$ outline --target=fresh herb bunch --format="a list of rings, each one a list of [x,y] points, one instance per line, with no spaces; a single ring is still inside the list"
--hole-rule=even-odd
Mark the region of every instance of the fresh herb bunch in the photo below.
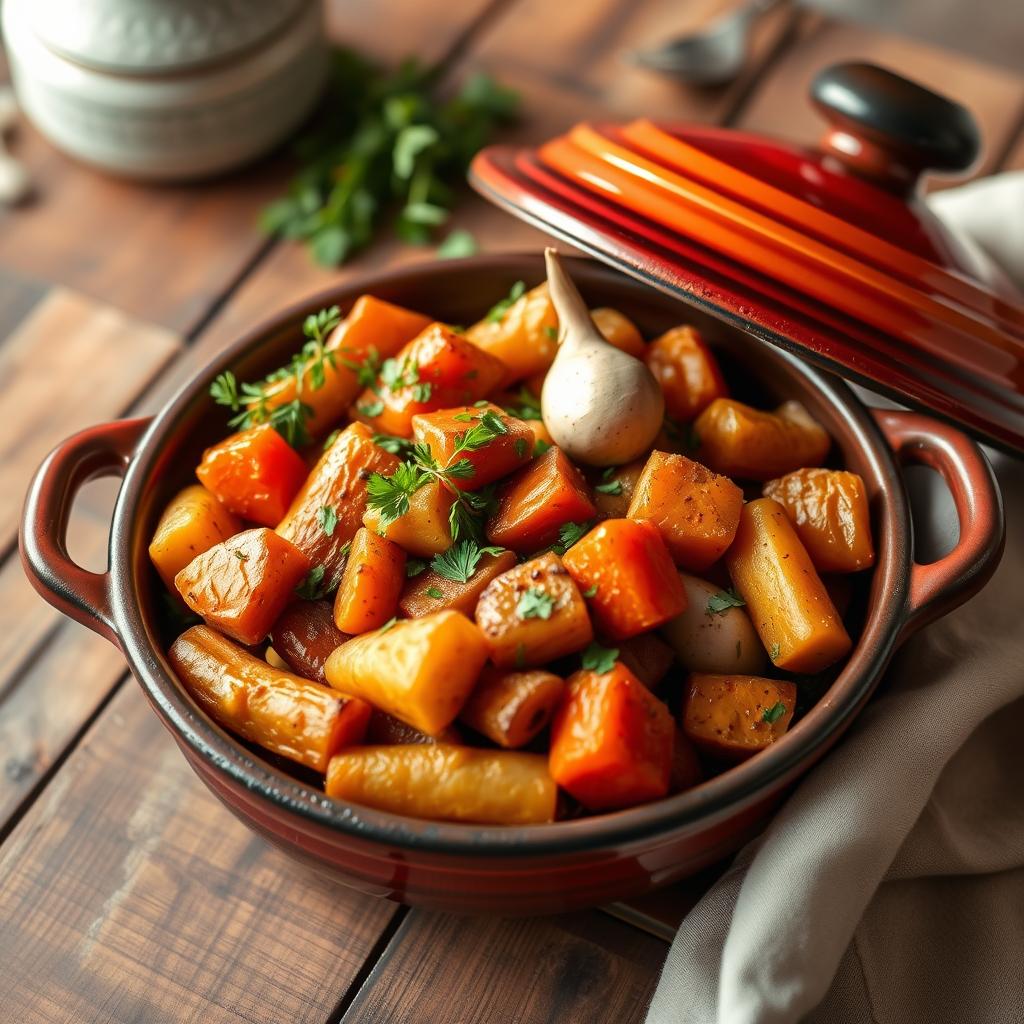
[[[297,147],[304,166],[292,182],[287,195],[265,208],[260,224],[270,234],[306,242],[315,261],[327,265],[339,265],[367,243],[390,211],[397,210],[395,226],[400,237],[413,244],[427,244],[435,228],[447,221],[455,196],[454,186],[461,183],[472,157],[491,137],[498,124],[515,116],[519,97],[484,74],[470,77],[456,95],[446,98],[440,94],[441,66],[425,67],[409,59],[393,72],[383,71],[351,51],[336,52],[331,79],[316,128]]]

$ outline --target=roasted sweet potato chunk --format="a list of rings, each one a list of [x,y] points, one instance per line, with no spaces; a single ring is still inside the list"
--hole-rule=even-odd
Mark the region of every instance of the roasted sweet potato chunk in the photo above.
[[[364,424],[356,423],[345,428],[321,456],[277,528],[277,533],[303,551],[313,564],[324,566],[324,578],[329,588],[339,581],[345,558],[345,550],[360,528],[367,508],[367,477],[372,473],[389,474],[399,466],[401,460],[373,443],[372,433]]]
[[[297,452],[267,423],[231,435],[219,443],[206,450],[196,472],[199,481],[230,511],[244,519],[273,528],[278,524],[306,478],[306,464]]]
[[[565,553],[563,563],[583,593],[587,595],[588,606],[599,633],[613,640],[622,640],[650,630],[681,613],[686,607],[685,591],[668,549],[657,526],[647,520],[611,519],[598,525]]]
[[[407,345],[392,359],[385,362],[373,388],[367,388],[350,410],[351,417],[365,422],[378,432],[403,437],[412,436],[412,416],[436,410],[471,404],[489,394],[505,374],[505,367],[501,362],[442,324],[434,323]]]
[[[414,416],[412,421],[414,441],[425,444],[438,464],[445,469],[464,460],[471,468],[471,472],[452,477],[452,483],[463,490],[477,490],[511,473],[532,460],[534,441],[533,432],[525,422],[507,414],[497,405],[490,404],[483,406],[465,406]],[[484,443],[478,443],[483,437],[492,437]],[[469,448],[464,447],[467,441],[474,445]]]
[[[849,652],[851,642],[840,617],[783,507],[771,498],[761,498],[744,505],[735,541],[724,559],[736,589],[746,603],[749,615],[771,659],[777,667],[797,673],[814,673],[831,665]]]
[[[606,519],[625,518],[637,483],[646,464],[646,459],[640,459],[622,466],[610,467],[599,474],[594,474],[593,501],[599,516]]]
[[[870,514],[864,483],[859,475],[853,472],[824,469],[800,469],[765,484],[763,491],[765,497],[773,498],[782,505],[815,566],[821,572],[849,573],[859,571],[874,564],[874,552],[871,533]]]
[[[358,634],[381,627],[397,613],[398,600],[405,581],[405,553],[398,545],[364,528],[358,530],[354,538],[334,603],[334,621],[339,630],[351,634]]]
[[[548,553],[513,568],[494,579],[481,594],[476,610],[476,619],[490,647],[491,661],[503,668],[521,668],[537,666],[585,647],[593,640],[593,631],[584,600],[577,586],[557,555]]]
[[[794,683],[753,676],[694,674],[689,677],[686,697],[683,708],[683,733],[699,748],[711,754],[733,760],[745,759],[779,739],[786,731],[793,717],[797,692]]]
[[[549,762],[550,772],[556,783],[591,811],[619,809],[662,797],[668,792],[673,746],[674,723],[668,710],[622,663],[616,663],[610,672],[601,675],[584,669],[568,679],[566,696],[553,721]]]
[[[491,666],[485,669],[477,685],[460,713],[460,720],[501,747],[514,748],[525,746],[547,725],[560,701],[565,687],[564,680],[549,671],[537,670],[507,672]]]
[[[521,553],[530,553],[556,542],[561,527],[570,522],[582,523],[593,518],[596,511],[583,476],[560,448],[552,447],[521,470],[499,489],[497,510],[487,523],[487,535],[491,542]]]
[[[666,410],[669,416],[681,422],[688,422],[698,415],[714,400],[728,396],[728,390],[716,360],[700,334],[694,327],[684,325],[669,330],[650,343],[646,348],[645,356],[648,367],[660,384],[665,397]]]
[[[765,481],[803,467],[821,465],[831,445],[831,438],[798,401],[787,401],[773,412],[757,410],[732,399],[717,399],[702,412],[695,424],[701,460],[717,472],[742,479]]]
[[[198,556],[176,575],[175,586],[189,607],[210,625],[243,644],[253,645],[263,640],[311,566],[309,559],[293,545],[267,528],[255,528],[238,534]]]
[[[368,704],[286,671],[273,668],[206,626],[194,626],[177,638],[167,655],[182,682],[198,703],[219,724],[263,748],[324,773],[331,757],[344,747],[362,741],[371,710]]]
[[[497,553],[485,553],[481,555],[474,571],[465,582],[451,579],[429,568],[407,581],[399,603],[402,614],[410,618],[423,616],[432,612],[447,609],[461,612],[469,617],[473,616],[481,593],[494,578],[514,567],[517,562],[516,555],[508,549]]]
[[[742,491],[733,482],[685,456],[653,451],[634,489],[628,512],[629,519],[651,521],[657,526],[675,562],[682,567],[695,571],[706,569],[721,557],[735,536],[743,500]]]

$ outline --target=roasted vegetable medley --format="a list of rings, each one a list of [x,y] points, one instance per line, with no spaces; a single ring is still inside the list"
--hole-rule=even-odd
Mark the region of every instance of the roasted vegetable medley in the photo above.
[[[538,396],[558,347],[559,322],[545,283],[527,291],[518,281],[510,295],[470,328],[457,328],[366,294],[343,317],[335,307],[307,318],[294,360],[264,380],[245,384],[223,373],[210,389],[235,431],[205,452],[190,484],[164,509],[148,552],[180,613],[203,620],[180,631],[167,654],[183,685],[211,718],[249,744],[319,774],[328,796],[422,818],[501,824],[535,823],[624,808],[681,791],[776,742],[792,724],[802,681],[838,664],[852,646],[839,609],[845,576],[874,564],[867,495],[860,476],[826,466],[831,439],[803,406],[791,400],[769,411],[732,399],[714,355],[695,328],[681,325],[649,341],[616,309],[594,309],[593,320],[608,342],[646,364],[664,393],[666,423],[648,453],[624,466],[579,466],[550,441]]]

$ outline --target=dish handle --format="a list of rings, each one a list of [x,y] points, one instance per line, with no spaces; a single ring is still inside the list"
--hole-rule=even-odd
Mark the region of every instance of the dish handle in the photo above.
[[[937,561],[926,564],[913,562],[910,571],[908,606],[901,639],[961,604],[983,587],[992,575],[1002,555],[1005,533],[1001,494],[989,462],[978,446],[957,428],[923,415],[906,411],[873,410],[875,418],[898,459],[903,463],[919,463],[931,467],[941,475],[952,496],[959,525],[959,538],[953,549]]]
[[[150,417],[112,422],[91,427],[65,440],[50,453],[35,474],[27,493],[19,535],[19,544],[23,566],[32,585],[45,600],[62,612],[120,646],[120,641],[111,608],[109,572],[97,573],[82,568],[73,561],[67,549],[67,524],[76,496],[84,484],[99,477],[124,476],[140,437],[151,422]]]

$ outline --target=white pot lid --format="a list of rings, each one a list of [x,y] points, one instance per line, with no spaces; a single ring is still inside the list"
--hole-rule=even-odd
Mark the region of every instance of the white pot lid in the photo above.
[[[289,21],[311,0],[6,0],[11,4],[21,2],[26,19],[42,43],[68,60],[105,71],[138,74],[161,74],[221,61],[262,42]]]

